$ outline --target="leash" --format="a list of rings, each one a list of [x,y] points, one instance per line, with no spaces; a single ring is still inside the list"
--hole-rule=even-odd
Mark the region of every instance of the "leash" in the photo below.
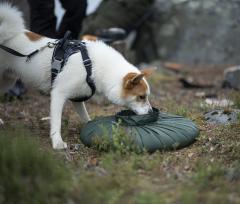
[[[49,48],[53,48],[56,44],[56,42],[49,42],[44,46],[40,47],[40,48],[35,50],[29,54],[26,55],[19,52],[15,50],[0,44],[0,48],[5,51],[15,56],[20,57],[26,57],[26,62],[29,62],[33,56],[37,54],[39,52],[43,50],[48,47]]]

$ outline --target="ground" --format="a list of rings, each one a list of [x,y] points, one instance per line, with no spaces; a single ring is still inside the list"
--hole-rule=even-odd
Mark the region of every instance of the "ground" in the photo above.
[[[235,106],[225,109],[240,108],[240,92],[221,88],[221,84],[223,69],[219,67],[177,67],[177,71],[171,71],[163,69],[157,72],[149,79],[152,89],[151,103],[163,111],[182,115],[195,121],[200,130],[200,134],[195,143],[183,149],[163,152],[159,151],[152,154],[128,152],[119,150],[101,151],[96,148],[85,147],[79,140],[79,136],[81,127],[78,116],[71,104],[67,103],[63,115],[62,134],[70,147],[65,151],[53,151],[50,144],[49,131],[49,121],[41,119],[49,115],[49,98],[35,91],[29,90],[28,94],[21,100],[16,100],[9,102],[2,100],[0,104],[0,118],[4,121],[4,125],[0,126],[0,145],[1,151],[0,160],[1,164],[0,171],[0,203],[27,203],[130,203],[143,204],[172,203],[240,203],[240,119],[236,124],[226,125],[218,125],[208,124],[203,117],[204,112],[213,108],[203,105],[204,98],[198,96],[203,94],[214,95],[220,98],[227,98],[235,101]],[[121,108],[110,104],[104,105],[98,105],[91,101],[86,104],[92,118],[97,116],[113,114]],[[213,84],[213,88],[194,89],[184,88],[177,78],[191,76],[196,84]],[[14,192],[15,198],[11,197]]]

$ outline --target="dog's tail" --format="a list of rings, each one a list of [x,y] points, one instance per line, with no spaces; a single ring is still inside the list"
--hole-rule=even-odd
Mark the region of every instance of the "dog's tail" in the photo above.
[[[5,41],[14,37],[23,31],[25,27],[24,26],[24,21],[22,15],[22,13],[15,7],[14,7],[8,3],[1,3],[0,6],[0,44],[1,44]]]

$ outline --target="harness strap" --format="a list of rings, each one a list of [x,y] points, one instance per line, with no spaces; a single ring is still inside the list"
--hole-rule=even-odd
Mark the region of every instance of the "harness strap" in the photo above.
[[[86,76],[86,81],[88,85],[91,89],[91,94],[87,96],[79,97],[71,99],[69,100],[76,102],[82,102],[87,100],[93,96],[96,90],[95,84],[91,77],[92,75],[92,63],[90,58],[89,57],[86,45],[86,43],[82,41],[74,40],[69,40],[70,36],[70,32],[67,32],[64,37],[63,39],[59,40],[55,47],[53,54],[52,61],[52,77],[51,79],[53,84],[57,76],[61,71],[71,55],[75,53],[80,52],[82,56],[83,63],[86,70],[87,75]]]
[[[80,97],[72,99],[71,100],[71,101],[76,102],[80,102],[85,101],[92,97],[94,94],[96,90],[96,87],[94,82],[91,77],[92,73],[92,63],[90,58],[89,57],[85,42],[81,42],[79,48],[82,56],[83,62],[84,65],[87,73],[86,80],[87,83],[91,89],[91,95],[89,96]]]
[[[67,58],[63,55],[65,55],[68,41],[68,38],[70,38],[71,32],[69,31],[67,31],[62,39],[59,40],[54,49],[53,55],[52,58],[51,78],[51,83],[53,84],[54,81],[58,74],[59,73],[61,72],[63,67],[65,64],[67,60]]]

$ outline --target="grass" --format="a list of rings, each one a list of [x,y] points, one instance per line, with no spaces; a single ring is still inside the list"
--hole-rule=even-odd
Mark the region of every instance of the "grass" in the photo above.
[[[179,104],[176,102],[172,100],[168,100],[163,103],[163,105],[165,110],[163,111],[173,114],[178,115],[189,118],[194,120],[199,117],[199,113],[196,110],[191,107],[189,107]]]
[[[239,146],[240,136],[240,127],[238,123],[233,125],[215,127],[213,130],[202,133],[198,140],[197,144],[179,151],[165,152],[156,152],[153,154],[147,154],[146,152],[136,153],[133,151],[126,151],[125,146],[119,146],[119,142],[115,143],[116,147],[107,151],[101,151],[97,158],[99,160],[98,164],[91,167],[91,171],[85,169],[76,186],[81,188],[76,188],[73,196],[76,203],[114,203],[119,204],[123,203],[138,204],[146,203],[150,204],[165,203],[238,203],[240,200],[240,175],[239,171],[240,159],[240,150]],[[185,112],[193,117],[195,111],[188,111],[187,108],[179,110],[172,106],[171,110],[176,113]],[[122,131],[116,131],[120,136],[125,137],[119,133]],[[203,120],[198,123],[204,124]]]
[[[52,151],[49,145],[49,138],[47,137],[49,126],[48,122],[38,120],[34,118],[27,123],[24,119],[19,119],[23,126],[15,126],[16,117],[8,120],[0,116],[5,121],[5,125],[0,127],[0,203],[68,203],[73,204],[77,203],[106,204],[136,204],[187,203],[218,203],[240,203],[240,123],[223,126],[215,126],[207,124],[202,117],[203,110],[193,101],[192,106],[168,100],[160,104],[168,112],[190,118],[196,122],[201,129],[201,133],[194,144],[186,148],[174,151],[158,152],[151,154],[135,151],[132,143],[118,125],[114,131],[114,137],[111,143],[106,140],[96,141],[95,148],[88,148],[81,145],[81,149],[75,152],[71,149],[66,151]],[[68,139],[75,130],[71,130],[78,122],[72,123],[71,113],[63,120],[63,134]],[[30,112],[38,118],[46,116],[46,110],[42,110],[44,114],[38,114],[40,106],[33,107]],[[13,103],[26,111],[25,103],[31,103],[30,99],[22,104],[18,102]],[[10,114],[14,115],[14,111],[11,110]],[[77,133],[71,137],[76,137]]]
[[[236,124],[228,127],[218,127],[215,131],[218,136],[216,137],[210,134],[200,136],[197,143],[188,149],[169,152],[156,152],[152,155],[145,152],[139,153],[132,151],[128,151],[125,146],[118,146],[120,141],[115,142],[116,148],[105,151],[94,150],[94,153],[70,163],[62,163],[63,158],[56,153],[49,151],[43,151],[40,145],[33,136],[31,132],[23,130],[21,127],[10,131],[8,128],[0,130],[0,146],[1,150],[0,159],[1,164],[0,169],[1,178],[0,179],[0,198],[3,203],[64,203],[68,201],[69,203],[116,204],[126,203],[133,204],[184,203],[238,203],[240,190],[240,162],[240,146],[239,139],[240,126]],[[188,155],[195,155],[199,154],[198,157],[193,158]],[[87,149],[82,149],[82,151],[90,151]],[[226,135],[232,135],[227,138]],[[212,151],[208,150],[214,147]]]
[[[233,100],[234,104],[235,107],[239,109],[240,109],[240,96],[239,91],[236,91],[232,90],[229,95],[230,95],[230,99]]]
[[[66,197],[69,180],[69,172],[67,168],[65,168],[62,162],[55,159],[52,153],[41,150],[39,144],[28,135],[32,135],[21,128],[17,128],[16,131],[10,131],[0,130],[0,176],[0,203],[52,203],[63,203]]]
[[[200,162],[197,166],[197,170],[191,178],[191,182],[186,183],[185,189],[181,194],[180,199],[186,203],[193,203],[191,202],[198,203],[202,202],[205,203],[228,203],[230,200],[228,196],[232,194],[232,195],[236,194],[237,195],[239,192],[238,188],[240,187],[239,182],[240,177],[239,176],[239,163],[234,166],[235,171],[230,168],[226,168],[225,166],[220,163],[212,163],[207,166],[204,162]],[[240,199],[235,197],[236,201]],[[233,177],[237,175],[237,177]]]
[[[128,136],[124,130],[121,126],[120,127],[121,121],[119,121],[116,125],[112,127],[112,136],[109,135],[107,129],[106,131],[105,127],[102,127],[103,135],[102,137],[97,137],[93,138],[93,144],[94,148],[98,151],[103,151],[108,152],[106,151],[111,151],[117,154],[123,155],[127,154],[131,152],[134,152],[139,153],[143,151],[140,149],[135,145],[133,140],[129,137]]]
[[[161,86],[162,82],[161,84],[162,81],[172,82],[177,80],[176,76],[172,76],[168,74],[164,73],[160,73],[156,72],[158,73],[153,73],[155,74],[151,76],[149,80],[150,84],[154,85],[155,86]]]

